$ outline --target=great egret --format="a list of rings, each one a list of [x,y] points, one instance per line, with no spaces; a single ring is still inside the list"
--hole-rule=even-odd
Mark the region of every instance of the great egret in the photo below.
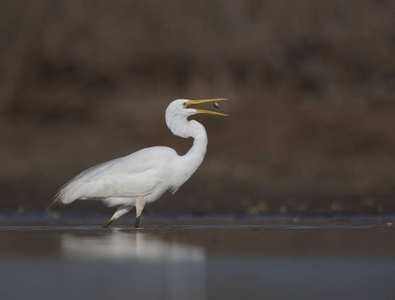
[[[172,101],[167,108],[165,116],[167,126],[174,135],[184,138],[194,137],[193,147],[182,157],[174,150],[168,147],[157,146],[143,149],[124,157],[118,158],[98,165],[84,171],[63,186],[54,197],[49,206],[55,203],[69,204],[77,200],[99,200],[108,206],[119,208],[103,227],[108,227],[112,222],[128,212],[135,206],[136,214],[135,227],[138,228],[141,214],[146,204],[155,201],[165,192],[169,190],[174,194],[190,177],[197,169],[203,161],[206,152],[208,140],[205,127],[195,120],[188,120],[187,117],[200,113],[228,116],[225,114],[189,107],[193,105],[207,102],[228,100],[224,98],[214,99],[195,100],[181,99]]]

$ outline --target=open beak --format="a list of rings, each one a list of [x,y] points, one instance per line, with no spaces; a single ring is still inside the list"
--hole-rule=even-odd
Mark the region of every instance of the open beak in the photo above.
[[[195,100],[191,100],[188,102],[192,105],[209,102],[219,101],[228,100],[227,98],[217,98],[215,99],[211,99]],[[217,115],[224,116],[229,116],[226,114],[220,113],[206,110],[198,109],[194,108],[197,112],[202,113]]]

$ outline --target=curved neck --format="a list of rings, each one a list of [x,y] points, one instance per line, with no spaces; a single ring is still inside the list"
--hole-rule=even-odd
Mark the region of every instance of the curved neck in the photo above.
[[[191,148],[184,156],[185,158],[189,158],[199,164],[196,166],[199,166],[203,160],[207,150],[208,140],[206,131],[203,125],[196,121],[193,120],[188,122],[190,127],[193,129],[191,134],[190,136],[194,138],[193,146]]]
[[[192,173],[200,166],[206,153],[208,141],[207,134],[205,129],[203,125],[198,122],[194,120],[189,121],[187,118],[179,116],[173,116],[170,118],[166,118],[167,125],[174,135],[186,138],[192,137],[194,140],[193,146],[191,148],[182,158],[188,161],[188,165],[193,171]]]
[[[194,120],[188,121],[185,116],[170,114],[166,113],[166,121],[167,125],[174,135],[176,135],[185,138],[193,137],[194,141],[193,145],[189,151],[184,156],[180,156],[180,163],[173,164],[177,172],[173,172],[172,183],[173,183],[172,192],[175,193],[184,182],[195,172],[202,162],[206,152],[208,141],[206,131],[203,125]]]

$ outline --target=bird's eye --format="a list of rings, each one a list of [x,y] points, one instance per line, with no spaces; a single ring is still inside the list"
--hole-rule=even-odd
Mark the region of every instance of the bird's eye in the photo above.
[[[183,105],[184,108],[188,107],[187,106],[187,102],[184,102]]]

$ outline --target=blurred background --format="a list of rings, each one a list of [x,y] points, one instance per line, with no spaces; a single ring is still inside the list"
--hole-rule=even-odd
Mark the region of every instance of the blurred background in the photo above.
[[[395,59],[395,2],[388,0],[329,1],[311,0],[288,1],[234,0],[167,1],[3,0],[0,4],[0,209],[23,212],[44,209],[58,188],[81,171],[95,164],[131,153],[145,147],[165,144],[184,154],[193,142],[173,136],[164,122],[164,111],[171,100],[180,98],[197,99],[225,97],[231,100],[220,104],[220,112],[228,113],[231,117],[195,116],[206,127],[209,137],[208,153],[203,164],[187,183],[173,196],[167,195],[145,209],[146,214],[377,214],[394,213],[395,179]],[[98,203],[75,203],[69,207],[53,208],[57,210],[106,209]]]

